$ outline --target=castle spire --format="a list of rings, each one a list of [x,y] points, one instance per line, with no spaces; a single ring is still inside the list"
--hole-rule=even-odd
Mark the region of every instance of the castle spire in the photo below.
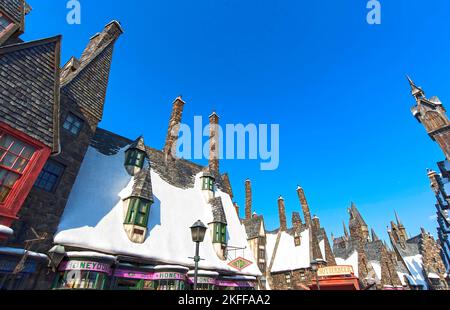
[[[343,220],[343,225],[344,235],[347,240],[349,238],[349,234],[345,223]]]
[[[403,226],[401,222],[397,212],[395,211],[394,211],[398,227]]]
[[[407,74],[407,78],[411,88],[411,92],[412,94],[416,99],[423,98],[425,95],[424,91],[419,87],[415,85],[415,84],[409,76]]]
[[[375,241],[376,241],[380,240],[376,234],[373,228],[371,230],[372,242]]]

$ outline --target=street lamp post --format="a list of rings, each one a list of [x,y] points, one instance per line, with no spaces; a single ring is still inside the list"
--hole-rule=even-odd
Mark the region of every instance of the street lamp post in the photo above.
[[[207,228],[199,219],[190,229],[191,229],[192,240],[196,243],[196,250],[194,258],[195,265],[194,282],[194,290],[197,290],[198,269],[198,265],[200,260],[199,251],[200,243],[203,242]]]
[[[316,277],[316,281],[317,289],[321,291],[319,278],[318,274],[318,270],[320,266],[321,263],[324,263],[324,260],[320,259],[316,259],[318,260],[313,260],[311,263],[311,268],[313,272],[314,272]]]

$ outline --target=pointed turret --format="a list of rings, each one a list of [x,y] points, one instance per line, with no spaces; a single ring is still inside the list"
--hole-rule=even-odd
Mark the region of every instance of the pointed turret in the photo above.
[[[425,97],[425,94],[423,90],[419,87],[415,85],[415,84],[409,76],[407,74],[407,78],[411,88],[411,92],[413,96],[417,99]]]
[[[358,239],[364,242],[368,241],[369,235],[368,226],[365,222],[355,204],[352,202],[351,206],[349,210],[350,218],[349,224],[350,232],[350,237],[353,239]]]
[[[346,239],[349,239],[349,234],[345,223],[343,220],[343,227],[344,235]]]
[[[373,228],[371,230],[371,236],[372,242],[380,240],[376,234]]]

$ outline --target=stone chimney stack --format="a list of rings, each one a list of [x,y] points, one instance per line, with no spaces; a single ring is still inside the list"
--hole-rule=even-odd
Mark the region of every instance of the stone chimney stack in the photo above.
[[[429,169],[428,168],[427,173],[428,177],[430,181],[430,184],[432,189],[435,194],[438,194],[440,190],[439,187],[439,177],[436,171]]]
[[[219,176],[219,139],[219,116],[214,112],[209,116],[210,124],[210,147],[209,164],[209,168],[211,172],[215,177]]]
[[[83,63],[90,61],[94,57],[108,45],[112,42],[116,41],[123,32],[121,25],[118,21],[112,21],[104,27],[104,30],[100,33],[98,33],[91,38],[80,59],[80,62]]]
[[[317,232],[320,228],[320,220],[318,216],[314,216],[312,220],[312,222],[314,229],[316,229]]]
[[[286,215],[285,208],[285,202],[283,197],[281,195],[278,200],[278,205],[280,224],[280,231],[286,231],[287,229]]]
[[[236,203],[238,202],[234,202],[233,204],[239,219],[240,219],[240,208],[238,204]]]
[[[250,178],[245,181],[245,219],[247,220],[251,219],[252,215],[252,190]]]
[[[310,211],[306,198],[304,191],[302,187],[298,186],[297,188],[297,192],[301,205],[305,221],[306,225],[308,228],[311,227],[312,222],[311,217]]]
[[[302,223],[301,216],[300,218],[300,213],[296,212],[293,212],[292,215],[292,222],[294,230],[297,231],[301,230],[303,224]]]
[[[180,95],[174,100],[172,110],[169,122],[168,130],[165,145],[163,151],[166,160],[170,158],[172,159],[176,157],[176,147],[177,147],[176,143],[178,139],[180,126],[182,118],[183,110],[185,103]]]

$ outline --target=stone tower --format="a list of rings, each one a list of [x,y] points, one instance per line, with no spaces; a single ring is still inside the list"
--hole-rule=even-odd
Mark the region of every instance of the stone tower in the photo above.
[[[368,241],[369,237],[369,233],[368,226],[365,222],[355,205],[353,202],[350,209],[349,208],[350,219],[349,224],[350,234],[350,238],[354,240],[358,240],[361,244],[365,244]]]
[[[412,90],[412,94],[416,101],[416,105],[411,110],[414,116],[425,128],[428,134],[433,141],[437,142],[448,160],[450,159],[450,122],[446,114],[446,111],[442,103],[437,96],[432,97],[428,99],[425,97],[425,93],[420,87],[416,86],[412,80],[408,77],[408,80]]]

